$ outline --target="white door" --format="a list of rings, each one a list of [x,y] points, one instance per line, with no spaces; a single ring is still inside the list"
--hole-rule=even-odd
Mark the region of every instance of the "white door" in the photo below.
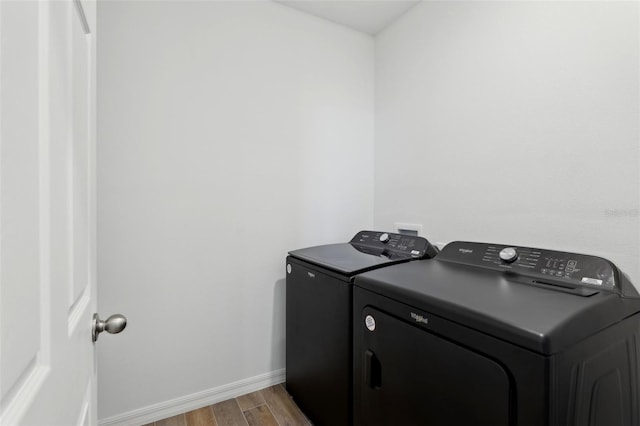
[[[95,3],[82,0],[33,1],[29,0],[0,0],[0,75],[1,79],[0,134],[0,425],[81,425],[97,423],[96,400],[96,361],[90,328],[96,307],[95,234]]]

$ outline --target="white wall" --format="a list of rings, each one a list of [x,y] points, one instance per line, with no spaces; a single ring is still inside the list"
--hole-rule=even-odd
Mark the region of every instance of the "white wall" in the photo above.
[[[433,241],[476,240],[589,253],[611,258],[640,288],[640,232],[639,219],[640,189],[639,2],[425,2],[414,8],[376,37],[375,228],[390,229],[394,222],[424,223],[424,234]]]
[[[104,316],[120,311],[130,322],[123,334],[99,338],[99,416],[103,421],[136,410],[284,368],[284,259],[288,250],[316,244],[348,240],[356,231],[373,225],[373,38],[271,2],[175,2],[99,2],[98,89],[98,251],[99,313]]]

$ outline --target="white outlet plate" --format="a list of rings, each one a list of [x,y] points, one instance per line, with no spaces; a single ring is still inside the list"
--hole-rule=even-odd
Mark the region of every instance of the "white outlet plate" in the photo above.
[[[421,224],[401,223],[398,222],[394,223],[394,232],[397,233],[408,233],[406,234],[410,233],[405,231],[411,231],[416,232],[418,236],[423,236],[423,225]]]

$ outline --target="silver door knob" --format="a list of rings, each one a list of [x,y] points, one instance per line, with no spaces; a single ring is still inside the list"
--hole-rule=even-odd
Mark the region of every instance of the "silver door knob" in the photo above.
[[[126,317],[120,314],[116,314],[112,315],[105,320],[100,319],[97,313],[94,313],[93,317],[92,332],[92,338],[93,342],[97,341],[98,336],[101,332],[106,331],[111,334],[116,334],[121,332],[126,327],[127,321]]]

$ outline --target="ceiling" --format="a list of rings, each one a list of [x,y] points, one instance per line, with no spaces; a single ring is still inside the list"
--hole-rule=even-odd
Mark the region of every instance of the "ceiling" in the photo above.
[[[385,28],[412,7],[416,5],[421,0],[274,0],[279,3],[328,20],[372,35],[376,34]]]

